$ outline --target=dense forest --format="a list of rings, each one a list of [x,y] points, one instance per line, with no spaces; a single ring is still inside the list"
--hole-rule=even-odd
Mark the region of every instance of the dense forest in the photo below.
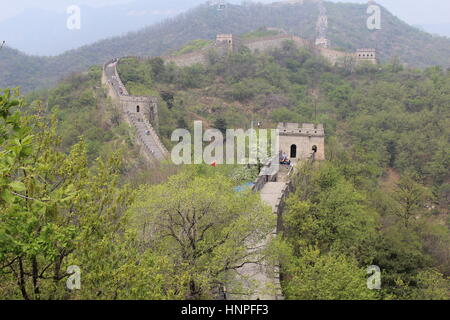
[[[164,65],[159,58],[140,61],[133,58],[122,59],[119,65],[119,72],[130,93],[136,95],[157,95],[160,99],[160,133],[166,144],[170,147],[170,135],[173,130],[180,127],[191,129],[193,120],[203,120],[208,127],[223,127],[248,128],[252,120],[262,122],[265,127],[274,128],[278,122],[316,122],[325,124],[328,139],[333,142],[328,150],[332,159],[338,146],[333,139],[338,139],[338,143],[350,153],[354,151],[366,156],[382,175],[384,169],[391,168],[391,173],[408,173],[430,186],[444,209],[448,203],[448,148],[449,112],[447,104],[450,96],[449,72],[439,67],[434,67],[423,70],[403,68],[395,59],[388,64],[333,67],[320,57],[305,49],[297,49],[291,42],[286,42],[283,49],[275,50],[266,54],[253,54],[243,46],[238,53],[226,58],[220,58],[211,53],[209,66],[196,65],[180,69],[172,65]]]
[[[449,254],[450,240],[448,212],[450,196],[449,173],[450,111],[447,105],[450,97],[450,73],[437,66],[425,70],[405,69],[395,60],[388,64],[333,67],[319,57],[286,41],[283,49],[254,55],[244,47],[236,54],[223,59],[211,54],[209,65],[178,68],[173,65],[163,67],[159,58],[139,62],[133,58],[124,59],[118,67],[122,77],[131,94],[159,94],[162,104],[161,133],[167,143],[171,131],[179,126],[191,129],[192,120],[202,120],[209,125],[221,129],[232,127],[249,127],[252,119],[263,123],[263,127],[274,128],[277,122],[313,122],[325,124],[327,161],[313,166],[305,165],[294,184],[297,191],[290,196],[285,214],[285,230],[279,250],[284,267],[284,291],[290,299],[448,299],[450,263]],[[364,266],[377,265],[383,270],[384,289],[377,294],[366,291]],[[341,283],[336,283],[336,270],[342,273]],[[318,281],[314,275],[320,272],[322,280]]]
[[[267,251],[253,253],[281,263],[283,293],[287,299],[449,299],[450,239],[448,211],[450,196],[449,171],[450,73],[438,66],[422,70],[405,68],[395,59],[386,64],[333,67],[320,57],[287,41],[282,49],[254,55],[243,47],[237,53],[221,58],[211,53],[208,66],[196,65],[184,68],[166,65],[158,58],[143,61],[131,58],[121,60],[118,71],[131,94],[155,95],[159,97],[160,133],[166,146],[171,147],[170,134],[174,128],[192,129],[192,120],[202,120],[205,127],[228,128],[248,128],[252,120],[261,122],[265,128],[272,128],[280,121],[325,123],[327,162],[300,163],[283,216],[283,230]],[[100,85],[101,68],[93,67],[87,72],[69,77],[54,88],[33,93],[22,99],[18,92],[6,90],[0,97],[0,296],[9,299],[214,299],[223,283],[238,288],[232,280],[234,271],[250,258],[244,244],[250,238],[256,244],[270,231],[274,217],[256,194],[249,191],[236,192],[236,187],[254,179],[257,172],[253,167],[196,165],[179,167],[163,162],[155,169],[144,162],[133,139],[134,131],[125,124]],[[65,286],[70,264],[82,268],[83,290],[68,291]],[[378,265],[383,273],[381,290],[366,289],[368,265]],[[193,234],[186,228],[188,221],[197,232]]]
[[[253,258],[247,251],[243,241],[252,238],[257,244],[270,231],[274,217],[268,208],[262,204],[258,196],[250,191],[239,193],[232,188],[246,175],[245,168],[231,167],[219,170],[206,166],[180,168],[161,184],[142,183],[138,186],[130,184],[125,163],[127,147],[119,147],[108,155],[90,161],[87,139],[80,137],[68,150],[62,145],[65,134],[64,128],[70,121],[58,125],[57,115],[44,112],[42,108],[27,105],[27,112],[20,111],[26,102],[18,98],[18,93],[7,90],[0,97],[1,132],[0,141],[0,166],[1,170],[0,203],[0,298],[5,299],[209,299],[216,297],[217,289],[242,262]],[[70,291],[65,287],[71,265],[81,266],[83,290]],[[190,226],[199,232],[193,235],[185,229],[185,219],[195,222]]]
[[[316,2],[306,1],[302,3],[289,3],[228,5],[226,10],[218,11],[216,7],[205,4],[164,22],[124,36],[108,39],[70,51],[55,57],[43,57],[29,56],[8,47],[3,48],[0,57],[0,87],[12,87],[21,86],[24,91],[50,86],[73,72],[81,72],[93,65],[100,65],[111,58],[125,56],[157,56],[177,50],[187,42],[196,39],[214,40],[217,33],[230,33],[240,35],[265,26],[285,29],[288,33],[312,40],[316,37],[315,25],[319,13]],[[450,39],[433,36],[408,25],[383,8],[382,13],[382,29],[375,32],[369,31],[366,26],[367,14],[367,4],[350,4],[326,2],[329,24],[328,35],[332,48],[353,51],[359,48],[376,48],[382,61],[388,61],[396,56],[401,62],[414,67],[426,67],[434,65],[449,67]]]

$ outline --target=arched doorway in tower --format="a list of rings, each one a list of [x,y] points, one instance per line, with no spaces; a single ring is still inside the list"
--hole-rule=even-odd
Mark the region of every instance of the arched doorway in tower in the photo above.
[[[297,158],[297,146],[295,145],[291,145],[290,150],[290,158]]]
[[[136,110],[137,113],[141,112],[140,111],[140,107],[141,106],[137,105]]]

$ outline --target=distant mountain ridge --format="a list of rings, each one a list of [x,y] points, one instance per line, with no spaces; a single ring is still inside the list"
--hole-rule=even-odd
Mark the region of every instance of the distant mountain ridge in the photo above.
[[[81,29],[71,30],[67,29],[67,21],[70,16],[65,10],[57,11],[51,11],[35,8],[27,9],[17,16],[0,22],[0,39],[6,40],[10,47],[15,48],[25,53],[35,55],[52,56],[60,54],[68,50],[75,49],[102,39],[125,34],[131,31],[137,30],[176,15],[189,8],[185,1],[177,0],[172,0],[168,2],[140,0],[135,0],[131,3],[121,4],[96,8],[80,4]]]
[[[189,41],[197,39],[214,39],[217,33],[242,34],[265,26],[281,28],[294,35],[311,40],[315,38],[316,21],[319,13],[317,5],[310,0],[303,3],[288,3],[228,5],[225,10],[217,10],[216,6],[204,4],[163,22],[123,36],[104,40],[65,53],[55,57],[40,57],[30,56],[9,48],[3,48],[0,54],[0,87],[22,86],[26,91],[54,84],[58,79],[71,73],[86,70],[89,66],[102,64],[109,59],[122,56],[156,56],[178,49]],[[450,67],[450,40],[443,37],[435,37],[403,22],[382,8],[383,22],[382,29],[374,32],[366,29],[367,5],[326,2],[329,24],[328,35],[332,48],[353,51],[358,48],[373,47],[377,49],[380,60],[384,62],[397,56],[402,62],[415,67],[424,67],[436,65]]]
[[[450,23],[446,23],[448,24],[424,24],[420,26],[426,31],[433,34],[446,36],[446,37],[450,38]]]

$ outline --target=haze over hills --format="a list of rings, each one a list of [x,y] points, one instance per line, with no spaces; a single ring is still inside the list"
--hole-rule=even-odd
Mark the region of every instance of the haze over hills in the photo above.
[[[306,5],[288,4],[232,6],[220,12],[205,5],[162,24],[123,37],[106,40],[53,58],[31,57],[10,49],[0,51],[4,58],[0,74],[8,76],[11,83],[22,81],[31,87],[56,82],[50,89],[32,91],[26,97],[14,90],[0,88],[0,294],[1,300],[185,300],[186,309],[172,308],[172,319],[191,314],[213,316],[214,312],[191,311],[189,301],[258,300],[450,300],[450,139],[450,68],[406,68],[393,58],[400,56],[412,66],[425,66],[437,63],[448,66],[448,44],[406,24],[384,11],[382,32],[370,33],[365,26],[365,6],[329,5],[325,11],[321,0],[306,0]],[[220,35],[215,52],[208,51],[218,32],[234,33],[237,37]],[[166,52],[174,54],[160,58],[122,57],[126,55],[156,55]],[[375,63],[373,49],[353,50],[369,46],[377,48],[383,63]],[[298,37],[320,40],[317,46]],[[78,69],[60,82],[56,79]],[[39,0],[66,3],[74,0]],[[75,0],[97,2],[123,0]],[[329,39],[334,50],[325,49]],[[105,60],[113,54],[121,59]],[[400,2],[418,0],[386,0]]]
[[[58,55],[67,50],[74,49],[109,37],[122,35],[130,31],[134,31],[173,16],[195,6],[205,2],[205,0],[95,0],[42,0],[38,2],[30,0],[22,0],[17,2],[10,3],[0,11],[0,39],[5,40],[10,46],[28,54],[45,55]],[[387,7],[392,13],[408,23],[417,27],[422,30],[433,34],[450,37],[450,25],[444,13],[450,11],[450,5],[440,0],[428,0],[426,4],[422,3],[417,0],[376,0],[380,4]],[[67,19],[72,15],[66,11],[73,4],[80,6],[81,29],[69,30],[66,25]],[[367,4],[367,0],[345,0],[349,2]],[[274,0],[253,0],[253,2],[270,3]],[[238,4],[242,0],[227,0],[227,2]],[[330,0],[334,2],[343,2],[339,0]]]
[[[169,17],[175,16],[191,6],[184,1],[172,0],[171,3],[140,0],[136,0],[131,4],[123,4],[96,8],[84,5],[80,6],[81,28],[72,30],[67,28],[67,20],[70,15],[65,10],[53,11],[37,8],[28,8],[16,17],[0,21],[0,39],[5,40],[10,46],[29,54],[44,55],[56,55],[102,39],[127,33],[161,21]]]
[[[93,65],[103,64],[106,60],[115,57],[133,55],[149,56],[160,55],[168,51],[177,49],[187,42],[194,39],[213,39],[217,33],[225,33],[242,34],[265,26],[282,28],[292,34],[308,39],[314,39],[316,35],[315,31],[318,9],[316,3],[307,1],[303,4],[299,3],[289,4],[289,3],[228,5],[226,10],[218,11],[216,6],[204,4],[163,22],[123,36],[103,40],[54,57],[42,57],[30,56],[9,48],[3,48],[0,57],[0,87],[9,87],[20,86],[26,91],[53,84],[59,79],[73,72],[80,72]],[[364,47],[375,47],[379,52],[379,58],[384,62],[397,56],[402,62],[415,67],[425,67],[435,65],[450,66],[450,39],[434,36],[408,25],[391,14],[383,7],[383,26],[381,30],[374,32],[367,29],[366,24],[367,16],[366,11],[367,5],[326,2],[329,24],[328,36],[332,47],[351,51]]]
[[[443,35],[450,38],[450,24],[425,24],[421,25],[421,27],[428,32],[438,35]]]

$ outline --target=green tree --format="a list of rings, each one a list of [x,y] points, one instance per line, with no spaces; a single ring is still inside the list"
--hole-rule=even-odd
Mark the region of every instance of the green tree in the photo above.
[[[214,122],[214,128],[218,129],[225,137],[226,133],[227,128],[227,123],[226,119],[222,117],[218,117]]]
[[[67,158],[55,149],[60,141],[56,136],[54,123],[49,129],[43,121],[35,121],[34,136],[29,122],[33,119],[22,117],[18,110],[12,115],[12,107],[21,107],[23,102],[16,97],[11,100],[10,91],[6,90],[0,98],[0,110],[3,119],[1,129],[3,136],[0,147],[1,157],[0,167],[1,191],[0,208],[2,213],[0,223],[0,273],[15,280],[18,291],[12,290],[14,298],[18,298],[17,291],[25,299],[49,298],[56,289],[56,284],[67,276],[63,263],[74,249],[76,236],[75,213],[70,208],[77,191],[76,184],[85,177],[86,158],[81,143],[73,147],[72,151]]]
[[[326,254],[321,255],[319,249],[309,248],[304,250],[302,256],[297,258],[293,258],[288,267],[289,277],[285,289],[287,299],[296,300],[368,300],[377,299],[377,293],[367,288],[367,275],[365,269],[358,267],[358,263],[353,259],[349,258],[344,255]]]
[[[56,133],[56,124],[54,118],[50,123],[40,116],[28,117],[17,111],[13,113],[13,109],[22,107],[23,102],[16,97],[12,97],[9,90],[0,96],[0,213],[0,296],[9,299],[166,299],[182,298],[187,276],[168,263],[168,259],[154,250],[136,246],[136,235],[129,231],[126,210],[133,198],[130,187],[120,185],[120,157],[117,153],[107,161],[98,160],[92,169],[88,167],[85,144],[82,140],[72,147],[68,155],[60,151],[60,139]],[[69,275],[66,268],[71,265],[79,266],[82,273],[82,290],[68,292],[65,282]]]
[[[361,261],[370,262],[372,254],[368,248],[372,247],[368,244],[376,239],[375,230],[377,223],[377,214],[367,206],[363,195],[355,190],[354,186],[343,177],[339,170],[330,164],[323,164],[319,170],[307,165],[302,168],[298,178],[294,182],[296,191],[288,198],[284,221],[285,234],[289,242],[293,244],[298,255],[305,245],[316,245],[324,252],[330,251],[357,256]]]
[[[408,177],[403,177],[397,184],[393,196],[397,203],[397,208],[394,208],[394,214],[399,217],[406,228],[409,227],[412,221],[419,218],[424,214],[426,205],[427,205],[431,198],[431,193],[428,189],[417,183]]]
[[[232,185],[225,176],[215,175],[211,177],[200,175],[198,170],[193,170],[171,177],[167,183],[151,187],[143,187],[138,193],[138,199],[131,211],[140,238],[145,246],[161,249],[179,269],[189,273],[189,290],[186,296],[187,299],[211,298],[211,290],[232,277],[233,271],[250,262],[260,261],[264,258],[261,250],[250,250],[250,248],[258,248],[258,244],[273,230],[275,223],[274,218],[269,209],[261,203],[257,194],[235,192]]]
[[[420,272],[414,277],[415,287],[411,290],[412,292],[408,298],[414,300],[450,300],[450,279],[437,271],[432,269],[427,269]]]
[[[153,79],[157,79],[163,75],[165,71],[164,61],[163,59],[159,57],[156,57],[149,60],[150,67],[151,65],[152,77]]]

